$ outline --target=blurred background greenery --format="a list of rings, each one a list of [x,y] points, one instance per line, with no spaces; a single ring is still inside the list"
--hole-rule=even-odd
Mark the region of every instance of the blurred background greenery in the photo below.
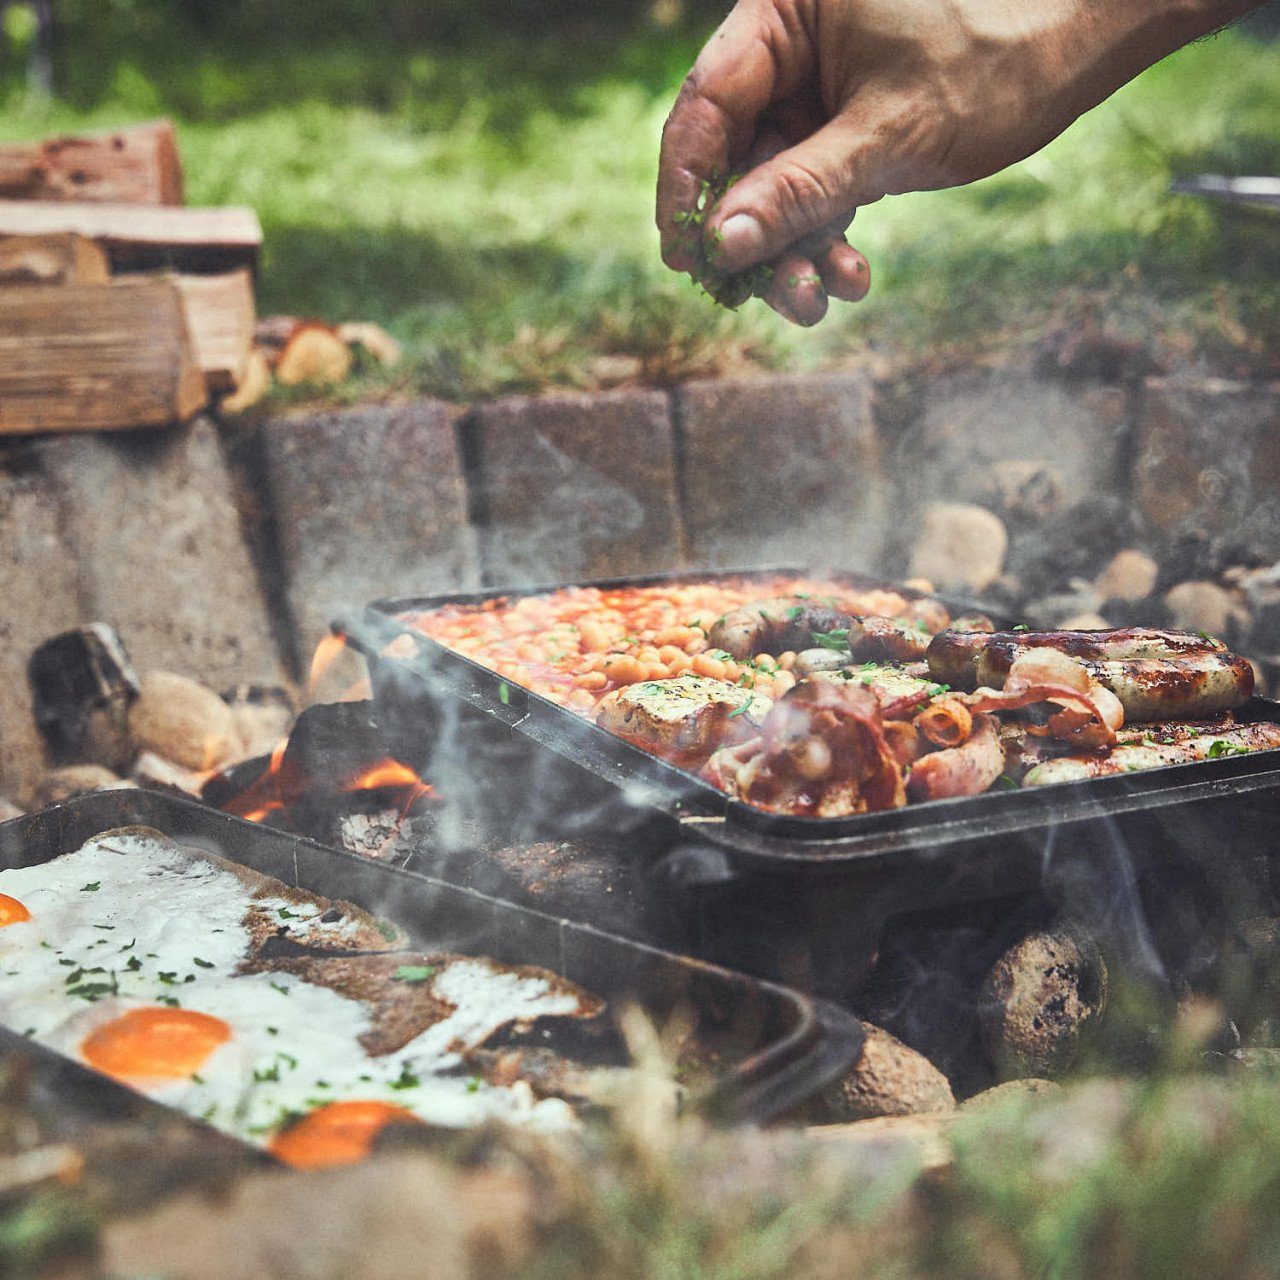
[[[755,302],[729,316],[660,266],[651,214],[660,126],[681,78],[725,7],[707,0],[631,0],[606,6],[575,0],[512,5],[480,0],[57,0],[50,97],[30,80],[36,10],[11,0],[0,45],[0,136],[16,139],[169,115],[178,122],[192,203],[248,203],[259,211],[267,237],[260,310],[384,322],[407,343],[412,358],[393,375],[396,387],[462,397],[549,384],[580,385],[636,377],[652,381],[744,368],[832,366],[873,356],[929,362],[1095,324],[1159,350],[1163,360],[1204,362],[1231,373],[1280,368],[1280,224],[1266,213],[1216,207],[1167,193],[1171,178],[1196,171],[1280,173],[1280,68],[1270,15],[1176,54],[1096,110],[1038,156],[972,188],[889,199],[860,212],[851,237],[872,259],[873,296],[859,308],[839,308],[819,330],[799,334]],[[366,380],[345,394],[377,392]]]

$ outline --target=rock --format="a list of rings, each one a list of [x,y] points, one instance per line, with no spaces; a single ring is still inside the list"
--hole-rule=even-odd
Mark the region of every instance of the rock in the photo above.
[[[821,1095],[819,1104],[825,1120],[835,1123],[881,1117],[953,1111],[955,1100],[947,1078],[927,1059],[881,1028],[865,1022],[866,1039],[861,1055],[848,1075]]]
[[[223,699],[230,707],[243,744],[238,756],[247,759],[271,753],[289,734],[295,721],[294,700],[289,691],[283,687],[241,684],[223,693]]]
[[[212,690],[196,681],[170,672],[154,671],[141,677],[139,695],[129,710],[129,727],[139,751],[149,751],[190,771],[208,772],[231,760],[241,749],[242,740],[230,707]]]
[[[294,715],[290,708],[278,706],[258,706],[244,704],[232,707],[232,715],[242,744],[237,756],[246,759],[269,754],[288,736],[294,721]]]
[[[1273,556],[1280,554],[1280,435],[1276,429],[1278,400],[1275,384],[1184,378],[1146,379],[1132,442],[1133,502],[1151,530],[1173,538],[1185,535],[1209,537],[1262,550]]]
[[[1066,630],[1081,630],[1108,629],[1113,625],[1100,614],[1095,612],[1085,612],[1074,614],[1062,620],[1060,628]]]
[[[1008,536],[1001,519],[984,508],[967,504],[939,502],[931,505],[924,512],[920,530],[911,554],[909,576],[928,578],[942,589],[982,591],[1001,575],[1008,546]]]
[[[174,794],[198,797],[207,778],[207,773],[189,771],[149,751],[144,751],[137,758],[132,767],[131,778],[143,788]]]
[[[1244,632],[1250,620],[1247,612],[1232,593],[1214,582],[1204,581],[1190,581],[1179,584],[1166,593],[1164,600],[1176,628],[1196,632],[1204,632],[1216,638],[1227,639]]]
[[[1009,524],[1038,524],[1056,514],[1063,505],[1064,486],[1060,472],[1052,462],[1040,459],[1001,459],[991,465],[978,489],[977,500],[997,513]]]
[[[982,1042],[994,1067],[1008,1078],[1053,1076],[1066,1068],[1076,1055],[1085,1029],[1100,1016],[1105,1006],[1108,982],[1106,966],[1094,943],[1082,934],[1063,927],[1031,933],[1007,950],[997,961],[985,981],[980,998],[979,1023]]]
[[[1149,554],[1133,548],[1127,548],[1116,553],[1097,577],[1094,584],[1096,594],[1100,601],[1116,600],[1133,601],[1144,599],[1155,592],[1159,575],[1159,565]]]
[[[118,787],[124,784],[121,778],[110,770],[100,765],[83,764],[66,766],[50,771],[39,784],[34,795],[36,807],[41,808],[60,803],[101,789]]]
[[[999,1106],[1010,1105],[1014,1102],[1063,1094],[1063,1087],[1055,1081],[1041,1078],[1030,1077],[1007,1081],[972,1096],[959,1105],[959,1110],[964,1113],[983,1112]]]
[[[1029,624],[1037,628],[1061,628],[1066,626],[1066,619],[1083,614],[1094,614],[1098,610],[1100,602],[1091,584],[1083,582],[1072,583],[1072,590],[1047,596],[1027,603],[1022,612]]]

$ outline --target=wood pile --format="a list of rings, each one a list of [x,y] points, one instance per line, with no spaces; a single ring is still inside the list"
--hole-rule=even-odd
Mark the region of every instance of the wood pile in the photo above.
[[[0,146],[0,434],[164,426],[190,418],[217,397],[227,412],[240,412],[261,398],[272,384],[334,384],[350,376],[356,348],[383,363],[399,357],[394,341],[374,325],[354,325],[349,333],[320,323],[278,317],[268,324],[268,338],[255,340],[254,281],[263,234],[254,211],[244,208],[189,208],[184,205],[183,175],[174,127],[164,120],[103,134]]]

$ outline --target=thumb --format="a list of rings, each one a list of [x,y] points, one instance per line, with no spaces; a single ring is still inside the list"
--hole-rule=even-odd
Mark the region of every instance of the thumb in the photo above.
[[[872,202],[884,193],[873,188],[869,149],[847,120],[837,117],[803,141],[748,172],[727,191],[707,225],[715,268],[732,273],[773,259],[805,237],[824,232],[832,225],[847,225],[858,205]]]

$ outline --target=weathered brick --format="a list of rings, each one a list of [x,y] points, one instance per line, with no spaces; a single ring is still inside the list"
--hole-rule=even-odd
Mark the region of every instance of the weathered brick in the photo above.
[[[483,520],[481,547],[486,580],[496,585],[609,577],[671,569],[680,562],[681,542],[669,397],[657,391],[625,391],[596,395],[558,394],[535,398],[508,398],[477,407],[462,425],[476,461]]]
[[[202,418],[183,428],[112,435],[87,435],[45,440],[39,445],[42,465],[57,487],[70,552],[74,556],[80,583],[80,621],[102,621],[116,626],[138,669],[165,669],[205,680],[217,688],[243,680],[276,683],[284,676],[258,579],[242,534],[231,476],[212,422]]]
[[[884,491],[870,380],[859,374],[832,374],[691,382],[676,392],[677,413],[682,435],[682,492],[690,562],[702,568],[792,563],[816,566],[875,568],[883,539]]]
[[[1126,481],[1119,466],[1130,416],[1128,394],[1122,387],[1058,384],[1019,370],[987,370],[938,378],[926,387],[917,420],[893,440],[893,478],[900,494],[921,505],[936,498],[952,501],[981,501],[989,489],[989,473],[994,463],[1019,459],[1045,463],[1057,480],[1063,504],[1069,508],[1095,494],[1122,492]]]
[[[74,558],[63,543],[57,499],[48,477],[41,473],[34,450],[10,449],[0,456],[0,598],[4,603],[0,613],[0,793],[15,797],[29,795],[43,772],[43,745],[34,722],[26,666],[31,653],[48,636],[75,625],[79,619]]]
[[[1133,492],[1142,515],[1157,532],[1172,538],[1188,535],[1211,535],[1280,556],[1280,383],[1257,385],[1210,379],[1187,381],[1149,379],[1144,388],[1133,464]]]
[[[455,428],[460,411],[440,401],[423,401],[401,406],[373,407],[269,421],[260,427],[265,480],[272,501],[288,599],[304,660],[335,618],[382,596],[468,589],[479,584],[474,539],[467,522],[467,504]]]

